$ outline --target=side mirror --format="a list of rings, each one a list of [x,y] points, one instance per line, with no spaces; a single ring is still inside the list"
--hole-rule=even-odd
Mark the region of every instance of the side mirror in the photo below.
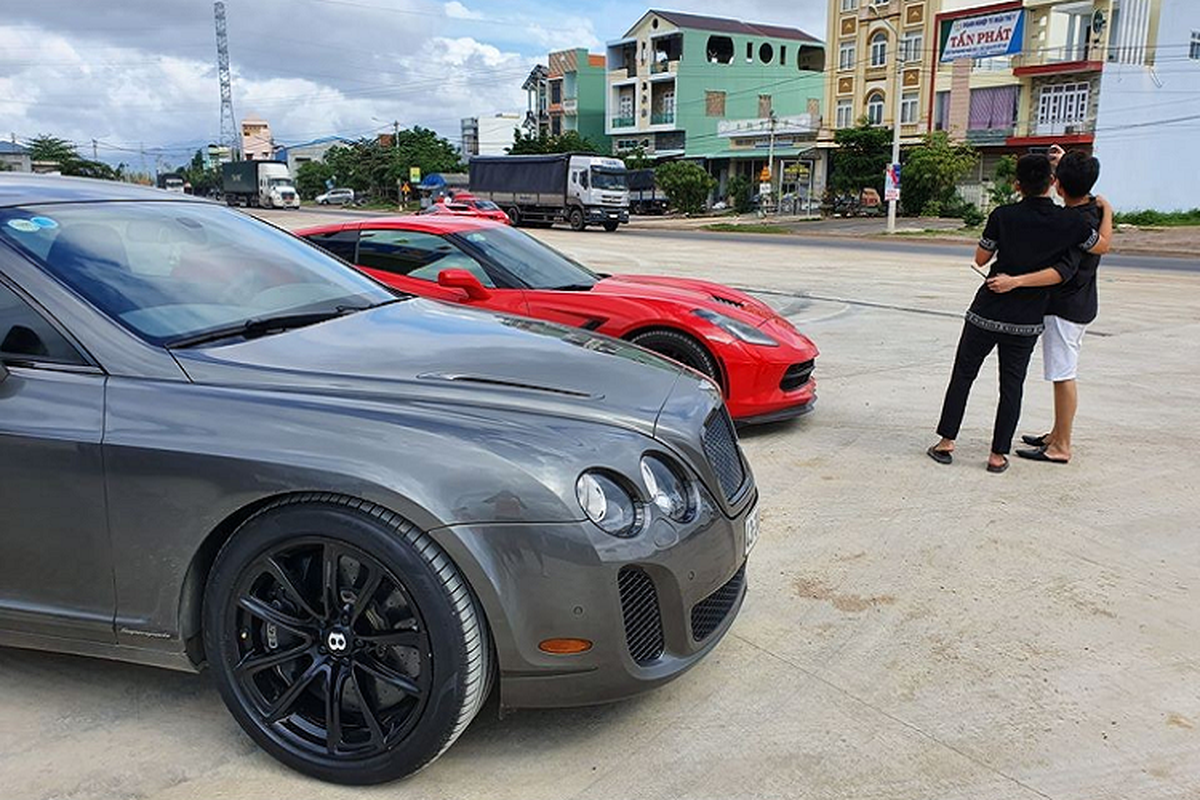
[[[477,277],[467,270],[463,269],[445,269],[438,274],[438,284],[445,288],[456,288],[465,291],[469,299],[482,301],[491,297],[491,292],[481,283]]]

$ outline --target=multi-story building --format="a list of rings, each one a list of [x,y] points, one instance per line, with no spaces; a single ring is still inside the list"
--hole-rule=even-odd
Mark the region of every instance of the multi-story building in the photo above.
[[[243,160],[272,160],[274,156],[274,145],[270,125],[264,120],[255,116],[250,116],[243,119],[241,125],[241,151]]]
[[[462,145],[461,150],[464,159],[480,155],[489,156],[504,155],[514,142],[515,134],[521,130],[525,116],[519,113],[499,113],[486,117],[469,117],[461,120]]]
[[[556,136],[573,130],[604,149],[608,146],[605,123],[606,72],[604,55],[590,54],[586,49],[578,48],[550,53],[548,61],[548,111],[550,123],[549,133]]]
[[[807,200],[818,195],[825,179],[815,149],[824,84],[825,44],[800,29],[651,9],[619,40],[607,43],[607,132],[613,139],[614,152],[623,152],[639,147],[654,158],[679,157],[700,161],[719,182],[716,197],[724,197],[726,180],[733,175],[756,176],[771,162],[773,191]]]
[[[544,65],[538,64],[532,69],[522,85],[522,89],[527,93],[527,111],[523,126],[527,133],[534,135],[543,134],[549,134],[548,91],[548,68]]]

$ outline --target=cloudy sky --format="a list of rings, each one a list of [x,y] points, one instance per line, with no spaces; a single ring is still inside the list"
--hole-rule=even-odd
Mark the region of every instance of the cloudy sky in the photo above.
[[[253,113],[268,119],[278,142],[296,142],[334,133],[356,137],[389,128],[392,120],[434,128],[457,143],[460,117],[525,109],[525,97],[519,86],[530,68],[550,50],[582,45],[603,53],[603,42],[618,38],[648,7],[633,0],[226,0],[235,114],[239,119]],[[42,0],[7,4],[0,29],[0,136],[27,139],[43,132],[76,141],[90,157],[93,138],[102,160],[152,168],[159,158],[167,166],[185,161],[197,147],[218,138],[220,123],[212,3],[208,0]],[[659,7],[797,26],[823,39],[826,0],[740,0],[727,4],[673,0]]]

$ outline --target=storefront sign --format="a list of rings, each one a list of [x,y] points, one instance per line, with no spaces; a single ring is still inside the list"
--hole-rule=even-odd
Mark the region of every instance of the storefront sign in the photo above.
[[[767,118],[736,120],[719,120],[717,124],[717,135],[724,137],[769,135],[772,131],[771,120]],[[795,136],[816,133],[811,115],[805,114],[788,116],[779,116],[775,118],[774,131],[777,137],[781,135]]]
[[[940,57],[941,62],[949,62],[964,58],[975,59],[1017,54],[1022,50],[1024,23],[1024,10],[1019,9],[1006,12],[947,20],[942,23]]]

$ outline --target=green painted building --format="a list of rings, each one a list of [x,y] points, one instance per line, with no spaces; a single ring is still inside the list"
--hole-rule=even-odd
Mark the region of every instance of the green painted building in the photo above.
[[[714,198],[723,198],[728,177],[740,173],[758,182],[762,170],[772,161],[772,195],[817,199],[824,182],[823,165],[815,146],[821,120],[824,85],[825,47],[823,42],[799,29],[669,11],[650,10],[619,40],[607,44],[606,128],[616,153],[640,147],[658,159],[680,157],[701,162],[720,183]]]
[[[610,147],[605,128],[606,69],[604,56],[589,54],[586,49],[578,48],[550,53],[548,64],[548,97],[549,131],[550,135],[559,135],[567,131],[576,131],[602,149]]]

